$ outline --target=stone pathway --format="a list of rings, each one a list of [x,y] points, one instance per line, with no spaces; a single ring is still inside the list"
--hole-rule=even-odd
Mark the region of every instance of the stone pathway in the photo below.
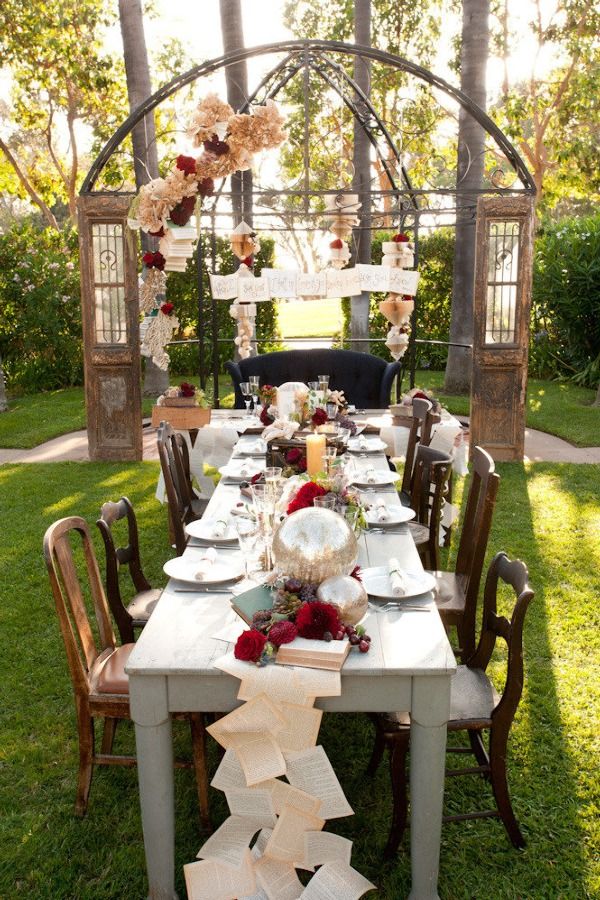
[[[0,463],[32,463],[70,461],[89,461],[87,435],[87,431],[77,431],[53,439],[29,450],[15,449],[0,449]],[[565,462],[578,463],[600,463],[600,447],[588,448],[578,448],[559,438],[533,429],[525,429],[525,459],[531,461]],[[143,428],[143,460],[157,460],[156,430],[149,426]]]

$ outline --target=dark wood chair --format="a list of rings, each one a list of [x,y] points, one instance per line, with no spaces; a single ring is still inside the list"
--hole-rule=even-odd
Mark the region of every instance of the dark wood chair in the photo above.
[[[474,447],[472,461],[472,474],[454,572],[433,570],[436,579],[435,598],[437,607],[446,629],[456,627],[459,644],[457,651],[464,663],[475,650],[476,616],[478,595],[500,478],[495,471],[494,462],[487,452],[480,447]]]
[[[158,430],[157,439],[158,453],[166,489],[171,540],[175,545],[178,555],[183,555],[188,539],[184,525],[201,517],[207,505],[207,500],[198,498],[193,491],[187,444],[183,436],[175,432],[167,422],[161,422]]]
[[[466,768],[446,770],[446,776],[479,774],[490,780],[497,809],[445,816],[443,822],[454,822],[478,818],[501,817],[512,844],[518,848],[525,847],[525,842],[512,808],[507,782],[506,763],[508,737],[523,690],[523,663],[522,640],[524,617],[534,595],[528,584],[528,568],[520,561],[510,561],[505,553],[498,553],[490,566],[485,584],[482,628],[478,648],[466,665],[459,666],[451,684],[449,732],[467,731],[470,743],[468,748],[447,747],[448,754],[465,753],[474,755],[478,765]],[[396,853],[407,821],[407,795],[406,756],[409,749],[410,725],[408,712],[392,715],[375,715],[371,717],[376,727],[376,740],[368,772],[374,775],[387,745],[389,750],[393,801],[393,819],[385,854],[388,858]],[[498,695],[486,672],[498,637],[508,644],[508,660],[506,678],[502,695]],[[517,597],[510,622],[497,614],[497,588],[499,579],[512,587]],[[483,731],[489,732],[489,743],[487,751],[483,739]]]
[[[435,570],[439,569],[439,536],[441,519],[445,501],[448,496],[452,470],[452,460],[449,454],[418,444],[411,485],[411,507],[416,513],[415,519],[407,524],[419,553],[424,567]]]
[[[105,578],[106,596],[123,644],[135,642],[135,629],[144,627],[162,592],[162,589],[153,589],[142,569],[140,555],[137,522],[133,507],[128,498],[123,497],[117,502],[108,501],[101,507],[101,517],[95,522],[103,538],[105,550]],[[127,567],[132,582],[136,592],[127,605],[122,598],[119,572],[123,566]],[[115,524],[123,519],[127,519],[127,546],[115,546],[113,530]]]
[[[44,539],[44,554],[64,643],[74,691],[79,741],[79,768],[75,807],[76,814],[83,817],[86,813],[94,765],[135,766],[135,757],[112,754],[115,731],[118,721],[130,718],[128,677],[124,669],[135,643],[117,646],[88,526],[82,517],[67,517],[56,522],[47,529]],[[202,713],[186,713],[184,717],[190,720],[194,763],[177,763],[195,768],[200,812],[203,825],[209,825],[208,792],[208,777],[206,768],[204,719]],[[95,748],[95,722],[98,718],[104,722],[100,753]],[[85,598],[89,592],[97,630],[95,637],[88,615]],[[74,555],[73,543],[81,541],[84,565],[78,568]]]
[[[410,506],[411,486],[417,445],[429,446],[431,440],[433,426],[441,420],[439,414],[433,412],[432,402],[422,398],[417,398],[412,402],[413,414],[410,425],[400,495],[400,499],[403,505]]]

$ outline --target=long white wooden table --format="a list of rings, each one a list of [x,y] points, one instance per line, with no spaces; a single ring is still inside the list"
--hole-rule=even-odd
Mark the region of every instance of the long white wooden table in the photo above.
[[[128,661],[131,715],[135,725],[141,810],[150,900],[172,900],[177,897],[174,886],[174,793],[171,713],[188,711],[227,712],[241,704],[236,698],[240,681],[214,668],[212,663],[230,649],[230,644],[212,637],[232,618],[228,594],[177,593],[175,588],[186,586],[170,580]],[[450,679],[457,666],[431,594],[409,603],[426,607],[428,612],[394,610],[371,612],[365,626],[372,639],[369,654],[351,653],[342,670],[342,696],[322,699],[316,704],[324,710],[339,712],[385,712],[409,710],[411,717],[411,751],[410,755],[412,900],[436,900],[444,782],[446,727],[449,711]],[[368,533],[361,538],[359,562],[362,566],[386,564],[390,556],[397,556],[402,567],[413,570],[422,568],[412,537],[405,526],[396,526],[394,534]],[[239,499],[239,487],[219,484],[205,515],[229,511]],[[388,467],[383,455],[358,460],[359,466]],[[201,549],[189,546],[185,555],[200,555]]]

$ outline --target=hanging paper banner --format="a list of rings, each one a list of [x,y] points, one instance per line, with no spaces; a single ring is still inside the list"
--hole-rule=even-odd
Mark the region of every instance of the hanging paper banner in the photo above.
[[[324,297],[327,291],[326,282],[326,272],[319,272],[317,273],[298,273],[297,280],[297,296]]]
[[[339,270],[331,269],[326,271],[326,281],[327,291],[326,296],[331,299],[352,296],[360,295],[362,291],[360,275],[356,268]]]
[[[297,270],[290,270],[262,269],[261,276],[267,278],[271,297],[282,298],[295,298],[298,294],[298,274]]]
[[[389,275],[390,269],[382,266],[365,264],[358,264],[357,267],[360,277],[361,291],[375,292],[386,291],[389,289]]]
[[[397,268],[389,269],[389,290],[394,293],[415,296],[419,280],[419,273],[416,271]]]
[[[238,294],[238,278],[237,274],[224,275],[220,275],[209,273],[211,292],[214,299],[219,300],[226,300],[235,299]]]
[[[253,278],[251,277],[245,277],[238,280],[238,299],[242,302],[257,302],[270,300],[269,284],[266,277]]]

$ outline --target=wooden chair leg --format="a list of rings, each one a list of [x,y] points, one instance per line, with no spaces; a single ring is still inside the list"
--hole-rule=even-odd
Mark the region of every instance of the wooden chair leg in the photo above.
[[[406,826],[407,818],[407,793],[406,758],[409,745],[409,734],[408,729],[406,735],[400,734],[395,735],[390,748],[390,768],[393,804],[392,821],[387,844],[384,853],[384,859],[390,859],[396,855]]]
[[[202,713],[190,713],[190,724],[192,740],[193,756],[199,804],[201,823],[203,828],[208,829],[212,828],[209,809],[209,785],[206,755],[206,735],[204,719]]]
[[[480,766],[489,766],[489,758],[482,740],[482,731],[469,730],[468,735],[472,751],[477,761]],[[484,778],[485,777],[489,779],[489,775],[482,773]]]
[[[371,757],[366,770],[366,775],[372,777],[375,775],[383,757],[385,749],[385,736],[382,728],[375,722],[375,737]]]
[[[519,849],[524,848],[526,843],[513,811],[508,788],[506,773],[506,755],[507,735],[498,735],[492,730],[490,737],[490,773],[492,786],[499,813],[513,846]]]
[[[94,722],[92,718],[85,719],[81,716],[78,720],[79,744],[79,766],[75,806],[75,814],[82,818],[86,815],[93,771],[94,749]]]
[[[113,749],[113,743],[117,725],[119,720],[115,718],[110,718],[108,717],[104,719],[101,746],[101,754],[111,754]]]

